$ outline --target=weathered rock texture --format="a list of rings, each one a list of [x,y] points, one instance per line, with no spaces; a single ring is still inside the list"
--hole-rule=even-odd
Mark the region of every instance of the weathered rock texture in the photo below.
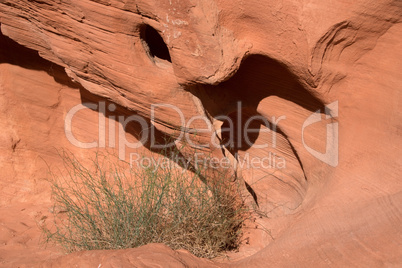
[[[243,159],[248,156],[262,158],[272,153],[286,159],[286,169],[236,167],[233,171],[246,185],[261,217],[255,222],[255,231],[250,227],[245,232],[245,243],[230,265],[244,267],[271,266],[389,266],[401,264],[402,214],[401,150],[402,34],[402,2],[398,0],[320,1],[316,0],[254,1],[226,0],[184,1],[172,0],[147,1],[123,0],[0,0],[1,38],[0,42],[1,162],[1,203],[7,217],[0,218],[2,247],[0,257],[5,265],[29,263],[17,253],[28,250],[30,258],[40,263],[42,252],[37,245],[38,236],[25,231],[35,229],[34,219],[45,216],[47,206],[25,214],[22,209],[49,203],[49,188],[43,180],[47,161],[57,163],[55,149],[68,148],[84,159],[89,152],[71,145],[65,137],[63,119],[70,108],[87,100],[107,100],[118,105],[117,114],[137,114],[147,119],[149,124],[156,126],[158,138],[162,140],[168,135],[177,135],[183,130],[179,115],[172,109],[159,110],[151,121],[151,104],[167,103],[177,106],[184,114],[186,121],[195,116],[206,116],[214,127],[197,135],[198,144],[210,143],[211,134],[224,142],[227,137],[219,131],[228,124],[218,116],[225,115],[235,119],[261,115],[272,123],[283,115],[276,128],[266,132],[260,121],[254,123],[261,131],[250,136],[254,145],[276,141],[276,145],[265,149],[245,145],[239,130],[236,134],[236,143],[210,152],[213,156]],[[185,253],[171,251],[158,245],[152,255],[140,250],[109,253],[98,252],[77,254],[46,262],[45,267],[73,264],[88,254],[85,265],[97,266],[102,259],[109,265],[164,265],[167,258],[185,265],[194,265],[198,260]],[[339,124],[339,160],[329,165],[316,158],[307,148],[325,153],[328,123]],[[91,142],[98,137],[98,112],[87,110],[77,117],[74,127],[81,140]],[[303,129],[303,124],[317,109],[327,119]],[[207,128],[206,122],[199,120],[187,127],[189,132]],[[133,126],[126,132],[140,140],[143,130],[138,126]],[[16,227],[9,221],[9,217],[20,217],[21,213],[27,218],[28,224],[17,219]],[[325,105],[337,102],[338,107],[325,114]],[[145,254],[146,262],[137,264],[136,255]],[[199,260],[199,266],[208,266],[212,264]],[[158,39],[154,29],[159,33],[163,40]],[[236,129],[244,129],[241,123]]]

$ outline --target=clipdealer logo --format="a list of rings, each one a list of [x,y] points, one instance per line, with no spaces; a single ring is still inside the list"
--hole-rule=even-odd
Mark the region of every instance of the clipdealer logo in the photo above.
[[[186,122],[183,112],[176,106],[169,104],[157,104],[151,105],[151,118],[147,119],[139,115],[123,116],[112,116],[106,117],[107,112],[113,112],[117,109],[115,104],[106,105],[105,101],[97,104],[93,103],[85,103],[74,106],[67,114],[65,118],[65,133],[67,138],[71,144],[77,147],[85,149],[96,148],[117,148],[120,160],[125,160],[127,148],[137,149],[148,143],[153,149],[168,148],[174,144],[174,140],[168,144],[161,145],[155,142],[156,137],[155,126],[151,123],[155,121],[155,113],[156,109],[170,109],[176,112],[180,117],[181,129],[190,129],[193,122],[197,120],[201,120],[205,122],[206,128],[197,131],[211,134],[210,143],[202,145],[203,148],[212,146],[218,148],[226,147],[243,142],[236,133],[240,133],[244,137],[244,141],[250,148],[261,149],[270,147],[274,149],[276,148],[276,131],[278,123],[283,120],[286,120],[286,116],[276,117],[268,119],[260,115],[253,116],[243,121],[241,117],[241,103],[238,103],[238,114],[237,118],[238,122],[233,122],[232,118],[225,116],[220,116],[219,120],[225,121],[229,122],[227,127],[216,131],[208,118],[204,116],[195,116]],[[302,143],[305,149],[312,155],[319,160],[333,167],[338,166],[339,152],[339,126],[337,120],[339,110],[338,105],[338,101],[325,106],[324,111],[318,110],[307,118],[302,126]],[[90,109],[99,111],[98,124],[98,132],[99,136],[97,141],[87,142],[79,141],[73,134],[72,124],[74,116],[80,111],[86,109]],[[305,138],[305,131],[307,127],[323,121],[324,120],[331,120],[326,126],[326,148],[324,153],[315,150],[307,145]],[[139,124],[142,130],[138,141],[132,142],[128,141],[126,135],[126,126],[131,123]],[[260,133],[271,132],[272,142],[271,147],[268,143],[256,144],[249,139],[249,135],[256,132]],[[177,140],[185,139],[186,144],[196,147],[200,145],[193,142],[189,133],[181,131]],[[230,138],[224,145],[217,139],[216,133],[225,131]],[[268,161],[262,162],[263,166],[267,163],[271,163],[273,160],[278,159],[277,163],[284,162],[285,158],[270,153]],[[251,124],[254,120],[260,121],[265,128],[258,128],[254,129]],[[106,129],[106,120],[109,119],[109,129]],[[115,126],[116,122],[118,125],[118,130],[116,134]],[[245,127],[237,129],[241,125]]]
[[[319,152],[313,149],[306,144],[304,135],[305,129],[309,126],[322,121],[323,119],[321,114],[321,110],[318,110],[313,114],[307,118],[302,127],[302,140],[304,148],[312,155],[316,158],[325,163],[333,167],[337,167],[339,160],[339,123],[335,120],[338,116],[339,112],[338,101],[332,103],[325,106],[325,120],[331,120],[331,123],[326,124],[326,149],[324,153]]]

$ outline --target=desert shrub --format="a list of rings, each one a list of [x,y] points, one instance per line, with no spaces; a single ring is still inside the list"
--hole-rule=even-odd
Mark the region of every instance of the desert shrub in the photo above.
[[[185,249],[199,257],[213,258],[227,250],[233,249],[238,246],[241,233],[241,228],[247,212],[237,194],[236,185],[228,180],[224,173],[212,178],[213,183],[205,183],[200,180],[201,171],[191,172],[184,172],[173,165],[157,168],[153,166],[146,168],[130,169],[127,164],[112,156],[98,155],[89,166],[82,164],[71,154],[64,152],[61,155],[64,161],[65,170],[52,173],[52,185],[55,204],[55,217],[53,222],[42,227],[48,242],[52,241],[61,245],[69,252],[83,250],[132,248],[151,243],[163,243],[174,249]]]

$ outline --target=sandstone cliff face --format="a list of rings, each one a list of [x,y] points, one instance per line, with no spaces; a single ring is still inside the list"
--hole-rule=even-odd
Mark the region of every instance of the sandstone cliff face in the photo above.
[[[371,265],[396,265],[402,262],[401,248],[402,184],[400,180],[402,159],[401,148],[402,34],[402,4],[399,0],[362,1],[247,1],[208,0],[204,1],[77,0],[61,1],[1,0],[0,5],[1,38],[0,43],[1,161],[0,202],[5,213],[1,220],[4,243],[0,255],[5,264],[29,262],[19,257],[19,250],[29,248],[28,258],[42,261],[40,254],[47,254],[37,246],[38,235],[33,230],[36,220],[48,216],[49,188],[42,179],[46,174],[46,163],[58,164],[56,148],[68,148],[84,159],[89,155],[88,150],[72,145],[65,135],[65,119],[71,108],[80,103],[104,101],[118,105],[114,115],[138,115],[145,119],[147,127],[155,126],[157,139],[163,140],[170,135],[177,137],[183,131],[197,134],[196,145],[212,145],[211,136],[223,144],[232,137],[222,130],[229,126],[230,118],[235,124],[235,141],[222,149],[210,146],[210,154],[219,158],[227,157],[238,163],[232,169],[248,190],[248,199],[261,215],[245,234],[247,241],[229,265],[247,267],[252,266]],[[156,264],[164,264],[165,255],[185,265],[212,266],[183,252],[174,252],[157,245],[153,256],[140,249],[127,253],[89,253],[86,265],[99,265],[99,256],[103,256],[102,267],[117,263],[147,266],[150,262],[138,263],[142,256]],[[99,138],[99,112],[83,109],[75,118],[73,130],[76,139],[89,143]],[[270,167],[240,165],[245,158],[262,159],[266,157],[277,163]],[[76,254],[42,264],[57,267],[75,262],[82,255]],[[141,140],[145,126],[134,125],[126,130],[130,141]],[[252,143],[245,143],[245,120],[258,117],[251,125],[259,131],[246,136]],[[175,110],[170,107],[159,108],[153,117],[151,106],[160,103],[175,105]],[[13,227],[9,217],[21,217],[25,226]],[[152,151],[158,151],[146,142],[145,147]],[[135,149],[125,149],[125,157]],[[113,147],[108,139],[104,147]],[[257,145],[270,144],[267,149]],[[199,117],[209,120],[190,120]],[[29,235],[20,235],[28,230]]]

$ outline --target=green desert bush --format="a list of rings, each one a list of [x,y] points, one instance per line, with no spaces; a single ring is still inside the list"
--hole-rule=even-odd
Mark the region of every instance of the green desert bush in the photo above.
[[[91,162],[90,166],[84,165],[71,154],[64,152],[61,155],[64,161],[65,172],[52,173],[53,196],[55,203],[55,217],[53,222],[42,227],[47,239],[61,245],[69,252],[81,250],[112,249],[132,248],[151,243],[163,243],[174,249],[185,249],[199,257],[213,258],[227,250],[235,249],[238,245],[241,233],[241,227],[245,219],[246,211],[237,193],[235,184],[229,182],[224,173],[210,179],[214,183],[204,183],[200,180],[201,172],[184,172],[173,165],[157,168],[153,167],[134,169],[127,168],[128,164],[120,161],[114,156],[97,155]]]

